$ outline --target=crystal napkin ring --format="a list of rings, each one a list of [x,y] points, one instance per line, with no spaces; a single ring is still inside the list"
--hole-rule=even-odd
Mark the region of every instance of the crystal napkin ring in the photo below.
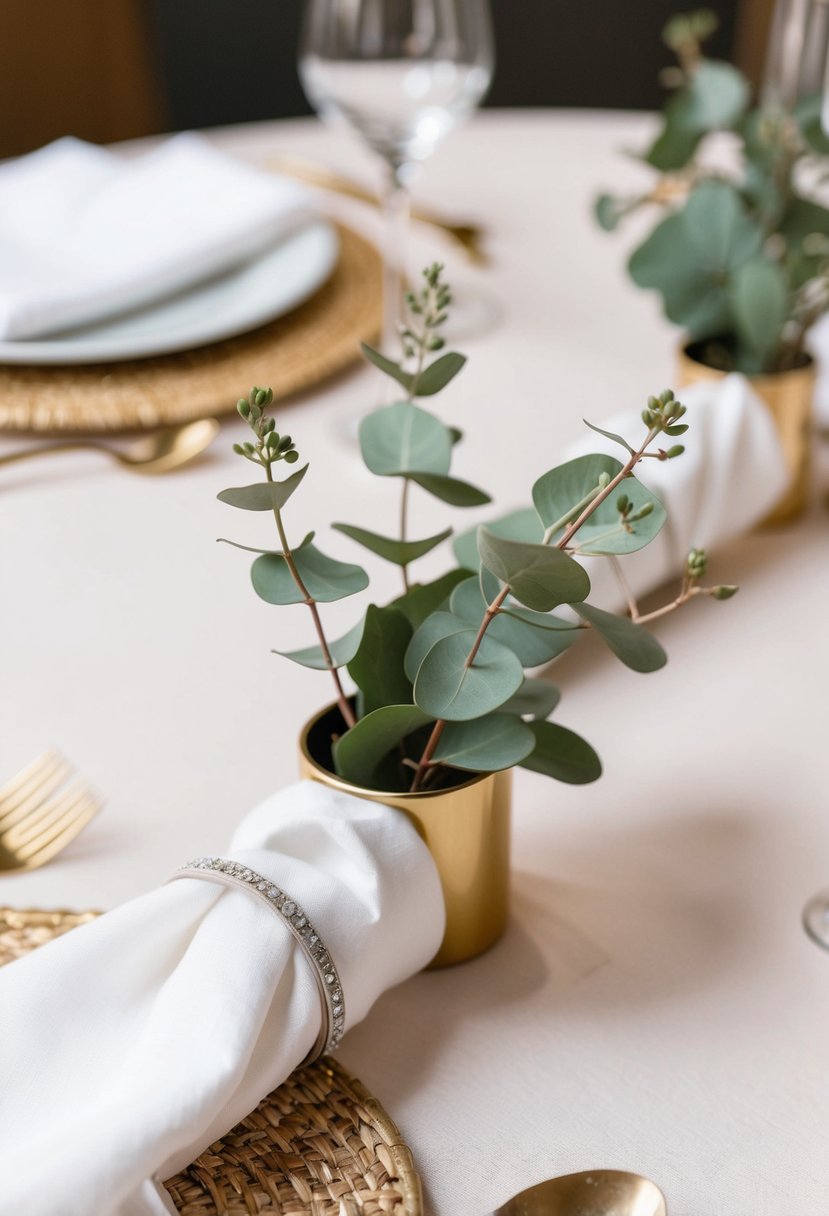
[[[268,905],[293,934],[309,960],[320,992],[323,1013],[321,1029],[315,1044],[304,1063],[308,1063],[338,1046],[344,1032],[345,1008],[342,986],[333,960],[313,925],[298,903],[271,881],[241,863],[214,857],[203,857],[186,863],[174,873],[169,881],[179,878],[196,877],[243,888]]]

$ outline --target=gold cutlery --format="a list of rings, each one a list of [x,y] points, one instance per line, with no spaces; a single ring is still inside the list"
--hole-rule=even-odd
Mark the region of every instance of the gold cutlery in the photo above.
[[[301,158],[287,155],[269,159],[268,164],[272,169],[310,185],[325,189],[380,207],[381,201],[378,195],[357,181],[323,166],[308,162]],[[418,205],[413,208],[412,219],[440,229],[462,247],[470,261],[481,266],[489,264],[490,259],[483,247],[484,231],[482,226],[471,222],[463,223],[450,221],[432,210]]]
[[[638,1174],[614,1170],[596,1170],[555,1177],[519,1193],[496,1211],[492,1216],[667,1216],[666,1200],[660,1189],[652,1182]]]
[[[79,778],[73,779],[73,766],[57,751],[51,748],[19,773],[0,789],[0,872],[21,871],[37,868],[52,859],[72,841],[102,807],[102,800]]]
[[[219,423],[214,419],[205,418],[179,425],[168,427],[138,438],[122,449],[111,447],[99,441],[83,439],[61,441],[23,449],[0,455],[0,466],[40,456],[69,451],[97,451],[109,456],[123,467],[136,472],[148,474],[162,474],[179,468],[192,461],[208,447],[219,432]]]

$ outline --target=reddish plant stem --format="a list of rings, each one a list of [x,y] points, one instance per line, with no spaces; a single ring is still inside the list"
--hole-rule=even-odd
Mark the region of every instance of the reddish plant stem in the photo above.
[[[342,686],[341,681],[327,642],[316,602],[309,592],[296,566],[286,535],[279,510],[274,506],[274,516],[282,547],[282,552],[295,583],[310,611],[321,649],[326,665],[332,676],[336,689],[338,706],[348,729],[356,724],[356,719]],[[270,466],[265,464],[267,480],[272,483],[273,479]]]

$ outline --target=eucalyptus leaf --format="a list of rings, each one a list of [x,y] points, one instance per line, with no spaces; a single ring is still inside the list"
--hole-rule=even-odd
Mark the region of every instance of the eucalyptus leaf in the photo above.
[[[330,602],[349,596],[366,588],[369,581],[365,571],[359,566],[341,562],[325,555],[310,543],[304,548],[293,552],[294,564],[309,594],[318,602]],[[304,602],[305,598],[295,583],[286,559],[282,555],[261,555],[254,561],[251,572],[252,583],[257,594],[265,601],[274,604],[291,604]]]
[[[359,720],[334,743],[332,751],[335,768],[339,777],[359,787],[372,788],[376,772],[390,751],[408,735],[431,721],[430,716],[414,705],[402,704],[385,706],[375,710]]]
[[[217,543],[223,543],[244,551],[281,557],[284,553],[280,550],[264,549],[245,545],[227,538],[217,538]],[[307,534],[300,544],[292,547],[292,553],[295,553],[310,544],[316,533],[312,531]]]
[[[626,439],[617,433],[606,430],[592,423],[588,419],[583,419],[586,426],[595,432],[625,448],[629,454],[634,455],[634,449]]]
[[[460,769],[475,772],[493,772],[510,768],[524,760],[536,746],[535,736],[530,728],[517,717],[506,713],[495,713],[475,720],[447,722],[433,756],[434,761],[444,763]]]
[[[602,194],[596,200],[594,206],[594,214],[599,225],[604,231],[611,232],[617,228],[621,217],[621,213],[619,200],[608,194]]]
[[[359,429],[360,446],[364,462],[371,472],[383,476],[397,476],[421,473],[443,476],[448,474],[451,458],[451,435],[448,428],[433,415],[409,402],[398,402],[378,408],[362,420]]]
[[[544,532],[534,508],[526,507],[514,511],[487,523],[488,530],[498,536],[530,543],[541,543]],[[473,572],[478,571],[481,565],[477,542],[478,525],[454,536],[452,544],[456,559],[460,565]]]
[[[689,102],[683,118],[684,123],[702,133],[717,128],[729,128],[738,122],[747,107],[750,96],[750,90],[747,80],[736,68],[726,62],[704,59],[695,69],[688,92]]]
[[[535,737],[535,749],[521,762],[521,766],[569,784],[584,784],[592,782],[602,775],[601,763],[594,749],[580,736],[558,724],[542,721],[535,721],[527,724]]]
[[[422,584],[415,584],[403,595],[392,601],[391,606],[398,608],[406,617],[415,631],[425,620],[447,602],[456,585],[469,577],[469,572],[462,569],[452,569],[435,580]]]
[[[359,647],[348,665],[348,672],[362,693],[363,714],[368,713],[382,706],[408,703],[412,697],[412,683],[404,672],[404,657],[414,631],[405,616],[395,608],[370,605],[367,610]]]
[[[242,487],[231,488],[221,491],[217,496],[220,501],[237,508],[250,511],[268,511],[281,509],[285,505],[304,477],[309,466],[307,464],[282,481],[269,482],[265,481]]]
[[[731,299],[736,331],[740,340],[756,354],[759,372],[780,345],[783,327],[789,315],[789,295],[786,277],[779,264],[759,254],[739,268],[734,274],[731,284]]]
[[[574,640],[575,628],[567,622],[559,621],[560,629],[553,627],[553,618],[516,608],[514,616],[499,612],[488,627],[487,636],[509,647],[517,656],[523,667],[536,667],[548,662],[566,650]],[[477,629],[482,622],[487,605],[477,578],[473,577],[455,587],[450,600],[450,611],[457,617]],[[543,619],[545,627],[540,629],[536,623]],[[494,596],[497,592],[498,585],[496,581]],[[550,628],[545,626],[549,620]]]
[[[470,628],[469,624],[448,611],[433,611],[415,631],[404,658],[404,670],[409,680],[414,683],[419,669],[427,654],[439,640],[456,633],[467,632]]]
[[[574,604],[575,611],[597,631],[614,654],[627,666],[636,672],[647,673],[660,669],[667,661],[667,656],[658,641],[642,626],[625,617],[619,616],[585,603]]]
[[[530,608],[545,612],[562,604],[580,602],[589,594],[590,583],[586,570],[561,550],[545,545],[532,545],[504,539],[483,526],[478,532],[478,547],[482,562],[502,582],[509,585],[515,598]]]
[[[431,396],[442,390],[460,371],[466,362],[466,357],[456,352],[447,352],[428,365],[413,382],[414,395],[418,397]]]
[[[365,622],[365,616],[342,637],[327,644],[336,669],[347,665],[357,652],[363,633]],[[275,650],[271,652],[303,666],[317,670],[327,670],[328,665],[319,644],[295,651],[281,651]]]
[[[452,505],[460,507],[470,507],[487,504],[492,500],[485,492],[466,482],[450,476],[427,473],[415,473],[410,475],[412,481],[434,496]]]
[[[384,559],[400,566],[404,566],[429,552],[451,535],[453,529],[449,528],[431,537],[418,541],[402,541],[398,539],[385,537],[365,529],[341,523],[333,523],[331,527],[354,540]]]
[[[406,391],[410,393],[414,377],[406,371],[398,364],[364,342],[361,342],[361,350],[366,359],[385,374],[397,381]]]
[[[523,672],[520,662],[512,651],[484,635],[472,665],[466,663],[476,637],[476,629],[467,629],[444,637],[433,645],[419,666],[414,687],[415,702],[431,717],[455,721],[479,718],[498,708],[516,692],[523,682]]]
[[[499,712],[531,717],[536,720],[545,720],[558,704],[561,695],[558,688],[545,679],[525,677],[523,684],[513,696],[501,706]]]
[[[759,251],[764,237],[760,225],[749,215],[735,188],[723,181],[704,181],[692,190],[683,209],[661,222],[631,257],[628,266],[632,278],[639,287],[656,289],[662,294],[666,314],[670,320],[685,327],[694,339],[731,332],[732,318],[727,287],[733,272]]]

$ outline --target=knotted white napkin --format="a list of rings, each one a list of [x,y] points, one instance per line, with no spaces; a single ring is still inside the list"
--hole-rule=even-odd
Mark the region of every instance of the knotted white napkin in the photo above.
[[[320,1027],[321,1001],[309,961],[277,914],[248,891],[224,887],[202,878],[181,878],[139,897],[0,970],[0,1211],[6,1216],[164,1216],[175,1209],[154,1180],[172,1176],[249,1112],[301,1062],[313,1045]],[[431,855],[402,812],[303,781],[271,798],[243,819],[224,857],[240,861],[287,891],[307,913],[338,967],[345,1000],[346,1029],[362,1019],[380,993],[427,965],[439,947],[445,922],[440,884]]]
[[[684,571],[687,554],[694,547],[712,551],[749,530],[767,515],[789,485],[789,476],[772,416],[743,375],[733,374],[718,382],[703,382],[676,393],[687,409],[688,431],[679,439],[665,438],[660,447],[682,442],[686,450],[679,458],[663,461],[644,459],[638,466],[635,476],[657,496],[667,510],[667,523],[647,548],[621,558],[625,578],[635,596],[645,595]],[[592,583],[591,601],[617,612],[626,602],[610,563],[604,558],[584,558]],[[591,431],[567,452],[568,459],[591,452],[607,453],[623,461],[626,455],[620,446]],[[600,422],[601,427],[634,442],[645,433],[640,415],[631,411]]]
[[[88,323],[182,290],[254,255],[292,229],[311,209],[308,193],[294,183],[260,171],[218,151],[200,136],[185,132],[144,155],[129,159],[69,137],[0,167],[0,339],[25,339]]]

